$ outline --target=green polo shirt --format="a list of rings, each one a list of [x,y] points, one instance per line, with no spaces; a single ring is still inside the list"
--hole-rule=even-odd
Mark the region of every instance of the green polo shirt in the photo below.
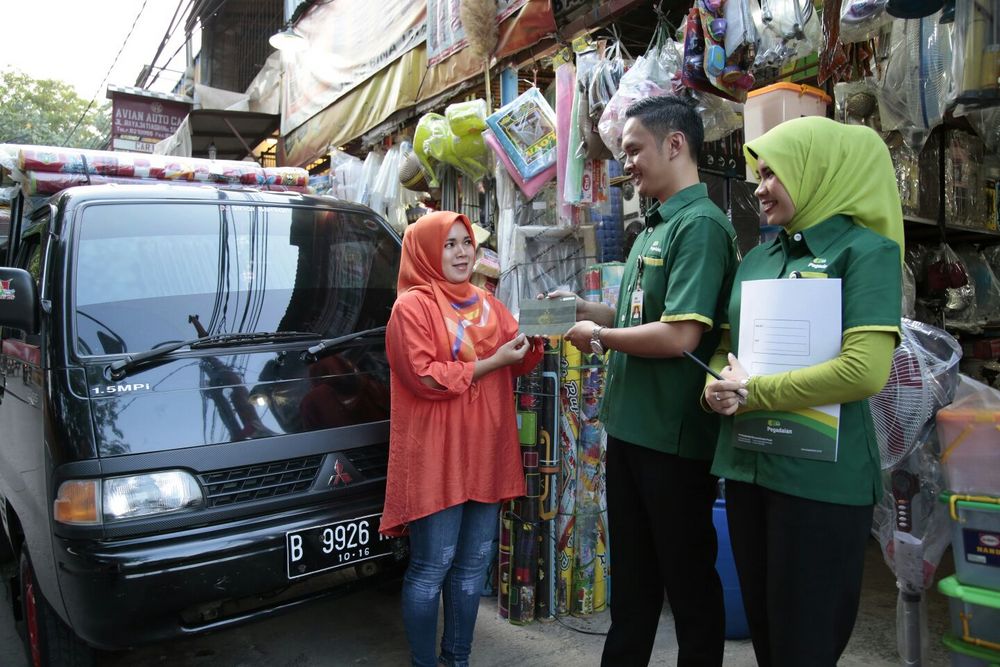
[[[849,217],[838,215],[790,237],[784,230],[771,243],[758,246],[748,253],[738,270],[727,313],[731,325],[733,353],[738,356],[741,284],[746,281],[781,278],[839,278],[842,282],[842,324],[844,331],[889,331],[898,333],[901,314],[901,274],[900,249],[895,243],[852,222]],[[820,501],[850,505],[866,505],[879,501],[882,489],[879,454],[868,400],[842,404],[837,462],[826,462],[738,449],[732,445],[732,418],[723,418],[712,472],[728,479],[754,483],[779,492]],[[823,396],[816,396],[816,406],[824,403]]]
[[[707,363],[719,342],[720,329],[716,324],[723,315],[738,261],[735,229],[720,209],[708,198],[706,185],[696,184],[682,190],[646,214],[646,229],[637,237],[625,266],[617,307],[615,327],[631,326],[630,299],[638,284],[643,290],[642,323],[694,320],[708,325],[694,354]],[[693,459],[711,460],[718,432],[718,418],[701,410],[699,399],[704,382],[704,371],[686,358],[652,359],[611,351],[601,417],[609,435],[629,443]]]

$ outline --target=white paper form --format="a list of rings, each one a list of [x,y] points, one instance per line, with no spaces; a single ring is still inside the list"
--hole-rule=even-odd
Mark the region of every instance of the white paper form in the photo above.
[[[841,279],[775,279],[743,282],[741,288],[741,309],[739,343],[739,360],[751,375],[768,375],[811,366],[834,358],[841,351]],[[826,405],[796,411],[756,411],[739,414],[734,421],[734,446],[757,451],[836,462],[839,427],[840,405]]]

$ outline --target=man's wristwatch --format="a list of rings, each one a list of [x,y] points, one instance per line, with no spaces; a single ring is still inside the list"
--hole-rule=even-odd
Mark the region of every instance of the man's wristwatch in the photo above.
[[[594,353],[599,355],[603,355],[605,350],[600,337],[602,330],[606,327],[600,326],[595,326],[592,331],[590,343],[591,348]]]

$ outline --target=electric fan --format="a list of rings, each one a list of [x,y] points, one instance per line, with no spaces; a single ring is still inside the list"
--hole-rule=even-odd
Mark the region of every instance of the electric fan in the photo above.
[[[889,378],[883,389],[869,400],[877,440],[879,447],[882,469],[889,469],[904,459],[914,446],[927,436],[932,426],[932,419],[938,410],[949,402],[956,379],[953,372],[961,353],[957,341],[944,331],[931,326],[904,318],[901,322],[902,340],[894,352]]]

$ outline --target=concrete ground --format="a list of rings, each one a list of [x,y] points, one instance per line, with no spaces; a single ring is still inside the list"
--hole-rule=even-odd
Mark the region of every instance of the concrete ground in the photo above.
[[[406,665],[408,655],[399,610],[399,592],[368,591],[346,599],[322,601],[270,620],[212,634],[114,654],[102,654],[98,663],[104,667],[160,667],[165,665],[200,667],[319,667],[355,665],[394,667]],[[474,667],[549,667],[598,665],[603,639],[602,633],[610,622],[606,612],[587,619],[569,618],[557,622],[517,627],[497,618],[495,599],[482,600],[472,659]],[[901,664],[895,648],[895,621],[896,591],[893,577],[881,558],[876,541],[869,544],[861,608],[853,636],[840,664],[844,667],[888,667]],[[927,595],[929,653],[925,667],[947,666],[949,660],[939,641],[948,624],[946,599],[934,590]],[[0,604],[0,666],[27,667],[8,608]],[[663,612],[651,665],[676,665],[676,642],[669,610]],[[756,664],[749,640],[727,642],[725,662],[726,667],[751,667]],[[939,570],[942,577],[954,571],[948,553]]]

